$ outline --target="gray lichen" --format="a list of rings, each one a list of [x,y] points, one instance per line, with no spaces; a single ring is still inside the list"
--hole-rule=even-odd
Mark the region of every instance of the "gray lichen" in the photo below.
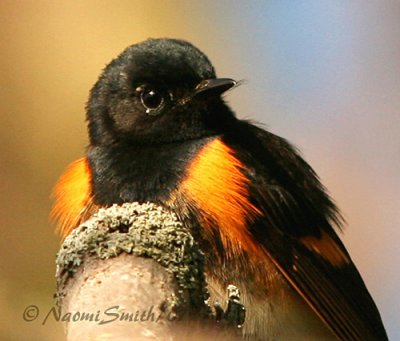
[[[179,287],[176,304],[178,305],[189,296],[190,306],[204,306],[204,302],[208,297],[204,273],[204,257],[198,245],[188,231],[178,220],[174,214],[154,204],[148,203],[141,204],[137,203],[127,203],[122,205],[114,205],[108,208],[101,209],[90,219],[78,227],[65,239],[56,259],[58,287],[59,291],[74,274],[88,257],[96,257],[102,259],[107,259],[125,253],[140,257],[148,257],[155,260],[174,276]],[[188,296],[184,296],[184,292],[189,292]]]

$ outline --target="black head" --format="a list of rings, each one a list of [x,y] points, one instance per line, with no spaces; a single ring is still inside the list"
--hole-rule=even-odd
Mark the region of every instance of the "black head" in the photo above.
[[[218,133],[228,122],[234,120],[233,115],[221,98],[221,94],[236,84],[232,79],[217,79],[214,68],[205,54],[186,41],[171,39],[150,39],[141,43],[130,46],[108,65],[91,91],[87,109],[87,117],[89,124],[90,141],[92,145],[110,144],[120,141],[131,141],[138,143],[171,142],[197,138]]]

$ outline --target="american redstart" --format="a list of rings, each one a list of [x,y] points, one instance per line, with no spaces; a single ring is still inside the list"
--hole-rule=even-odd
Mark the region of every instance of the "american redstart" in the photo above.
[[[313,170],[288,141],[247,121],[238,119],[221,96],[238,83],[228,78],[217,78],[214,68],[205,54],[186,41],[171,39],[150,39],[129,47],[107,65],[91,91],[87,107],[87,116],[90,144],[84,157],[72,163],[60,179],[55,189],[55,203],[52,213],[64,237],[99,208],[126,202],[152,202],[173,211],[198,240],[206,256],[206,273],[210,291],[218,297],[225,297],[225,288],[232,283],[240,289],[247,312],[243,333],[248,340],[304,340],[338,338],[344,340],[387,340],[386,334],[377,308],[349,255],[336,233],[344,225],[340,213]]]

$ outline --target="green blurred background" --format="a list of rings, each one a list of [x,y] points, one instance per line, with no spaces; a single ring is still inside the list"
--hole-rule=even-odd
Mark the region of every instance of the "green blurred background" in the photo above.
[[[203,50],[213,62],[220,76],[246,80],[245,84],[231,92],[227,98],[239,116],[264,122],[271,131],[287,138],[296,144],[319,174],[342,210],[349,224],[343,239],[377,303],[392,340],[400,340],[399,256],[400,128],[400,2],[396,1],[176,1],[100,1],[0,0],[1,55],[0,60],[0,191],[1,223],[0,257],[0,340],[63,340],[62,325],[51,320],[42,326],[43,317],[53,305],[55,256],[60,242],[47,218],[51,204],[49,194],[54,183],[67,164],[82,155],[87,144],[84,107],[89,90],[103,67],[128,45],[152,37],[171,37],[187,39]],[[40,308],[39,320],[27,323],[21,318],[25,307],[32,304]]]

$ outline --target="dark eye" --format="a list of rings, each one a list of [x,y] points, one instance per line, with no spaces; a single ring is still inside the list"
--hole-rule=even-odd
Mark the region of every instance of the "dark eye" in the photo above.
[[[140,94],[141,101],[143,105],[146,109],[146,113],[152,115],[157,115],[158,113],[158,109],[159,109],[163,106],[164,102],[164,98],[163,94],[159,91],[155,89],[144,89]]]

